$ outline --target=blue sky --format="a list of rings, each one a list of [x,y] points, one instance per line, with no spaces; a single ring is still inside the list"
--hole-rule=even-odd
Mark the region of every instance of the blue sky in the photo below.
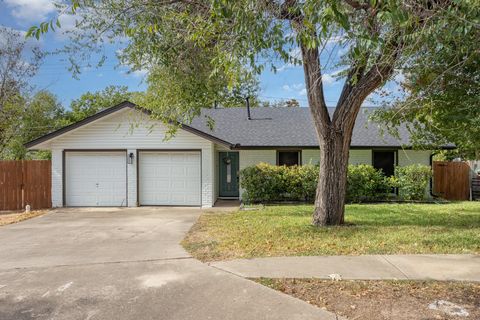
[[[128,73],[126,67],[118,67],[115,52],[119,47],[106,47],[107,62],[100,68],[84,67],[78,80],[73,78],[71,73],[67,69],[69,64],[62,55],[48,55],[34,79],[36,89],[46,89],[56,94],[64,105],[68,106],[71,100],[76,98],[86,91],[98,91],[110,85],[126,85],[131,91],[145,90],[146,86],[144,82],[145,72]],[[266,70],[260,77],[260,85],[261,89],[260,98],[264,100],[277,101],[281,99],[296,98],[303,107],[307,105],[303,71],[301,66],[293,66],[289,64],[278,63],[276,73]],[[51,0],[3,0],[0,4],[0,24],[17,30],[26,31],[31,26],[40,22],[45,21],[56,12]],[[323,78],[327,105],[334,106],[343,84],[341,80],[336,80],[334,76],[338,69],[332,67],[325,70]],[[49,33],[39,41],[39,45],[43,51],[53,51],[64,46],[66,42],[66,38],[59,33]],[[73,20],[67,16],[60,20],[64,30],[73,25]],[[323,55],[330,54],[324,51]],[[337,48],[335,54],[341,49]],[[32,38],[32,42],[38,41]],[[328,57],[323,57],[325,61]]]

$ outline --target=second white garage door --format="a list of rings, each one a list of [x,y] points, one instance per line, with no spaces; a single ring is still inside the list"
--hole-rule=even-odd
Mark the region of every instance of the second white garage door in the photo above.
[[[143,151],[139,153],[139,201],[140,205],[172,205],[201,206],[201,160],[200,152],[196,151],[186,152]]]

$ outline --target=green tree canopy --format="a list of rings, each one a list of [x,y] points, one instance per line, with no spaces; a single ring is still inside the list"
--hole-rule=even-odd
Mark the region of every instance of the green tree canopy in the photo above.
[[[390,103],[394,107],[381,110],[374,114],[374,118],[386,124],[392,134],[397,134],[398,127],[402,124],[406,125],[410,132],[414,143],[419,147],[439,148],[445,145],[453,143],[457,146],[456,154],[465,158],[475,158],[480,159],[480,24],[480,2],[461,1],[457,3],[457,8],[445,17],[442,27],[430,30],[428,36],[424,36],[421,45],[422,50],[417,53],[405,67],[405,82],[401,84],[405,94]]]
[[[39,46],[28,47],[20,32],[1,26],[0,27],[0,157],[11,152],[7,149],[17,137],[17,135],[20,125],[18,118],[23,115],[26,107],[26,97],[32,89],[29,83],[30,79],[35,75],[42,60],[43,56],[38,47]]]
[[[1,158],[8,159],[23,159],[29,156],[24,144],[43,135],[60,128],[69,123],[65,118],[65,113],[63,107],[55,95],[47,91],[39,91],[30,99],[25,99],[22,105],[17,105],[18,108],[22,108],[22,111],[17,114],[14,119],[14,124],[11,128],[12,134],[12,138],[6,145],[1,155]],[[36,158],[49,158],[49,153],[42,153],[34,156]]]
[[[128,91],[128,87],[124,86],[115,86],[111,85],[100,91],[92,92],[86,92],[76,99],[71,101],[70,106],[71,111],[67,113],[68,120],[72,122],[77,122],[100,111],[127,100],[131,100],[134,94]]]
[[[343,220],[349,148],[356,117],[364,100],[393,76],[395,68],[405,66],[418,54],[422,43],[432,30],[441,30],[446,33],[454,32],[444,22],[447,15],[457,16],[457,10],[464,10],[463,1],[338,0],[283,0],[239,0],[235,1],[215,0],[188,1],[118,0],[99,1],[71,0],[71,11],[81,17],[76,29],[71,34],[71,43],[65,48],[77,58],[88,58],[100,52],[103,44],[126,38],[126,47],[119,54],[120,61],[136,70],[144,69],[152,71],[150,81],[163,84],[159,87],[168,89],[169,81],[173,84],[171,91],[153,91],[155,103],[150,103],[152,111],[162,111],[162,105],[167,107],[171,115],[188,120],[202,108],[211,106],[222,97],[223,92],[232,93],[234,88],[243,86],[243,80],[255,77],[266,67],[276,68],[270,62],[278,59],[287,63],[299,63],[303,65],[308,102],[317,132],[320,149],[320,174],[313,221],[314,225],[341,224]],[[345,80],[334,114],[330,116],[325,102],[322,77],[327,59],[321,63],[320,58],[326,47],[333,42],[344,49],[336,61],[345,70],[340,74]],[[30,29],[28,33],[38,37],[55,24],[46,22]],[[300,57],[291,54],[299,49]]]

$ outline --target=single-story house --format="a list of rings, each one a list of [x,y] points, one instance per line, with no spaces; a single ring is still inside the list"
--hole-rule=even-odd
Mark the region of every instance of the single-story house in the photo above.
[[[212,207],[218,198],[240,198],[242,193],[239,186],[239,170],[261,162],[280,165],[287,165],[315,163],[319,162],[319,151],[315,130],[308,108],[252,108],[250,117],[247,108],[230,108],[206,109],[188,125],[183,125],[171,139],[165,140],[166,127],[162,122],[150,119],[148,112],[129,102],[124,102],[30,142],[26,146],[32,150],[52,150],[52,203],[53,207],[72,206],[140,206],[167,205]],[[431,165],[431,152],[408,149],[409,137],[407,130],[400,130],[400,140],[381,131],[376,124],[368,122],[368,108],[364,108],[359,114],[353,134],[349,163],[354,164],[370,164],[383,169],[386,174],[393,174],[394,165],[404,166],[415,163]],[[215,120],[213,128],[209,124],[211,119]]]

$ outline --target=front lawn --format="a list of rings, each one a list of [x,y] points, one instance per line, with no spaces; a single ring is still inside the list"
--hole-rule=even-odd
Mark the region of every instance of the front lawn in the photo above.
[[[204,213],[192,228],[183,242],[184,247],[195,257],[203,261],[209,261],[240,258],[299,255],[347,255],[380,254],[433,253],[480,253],[480,202],[457,202],[446,204],[358,204],[346,206],[346,226],[336,227],[316,228],[310,224],[313,207],[309,205],[271,206],[255,211],[239,211],[232,213]]]

